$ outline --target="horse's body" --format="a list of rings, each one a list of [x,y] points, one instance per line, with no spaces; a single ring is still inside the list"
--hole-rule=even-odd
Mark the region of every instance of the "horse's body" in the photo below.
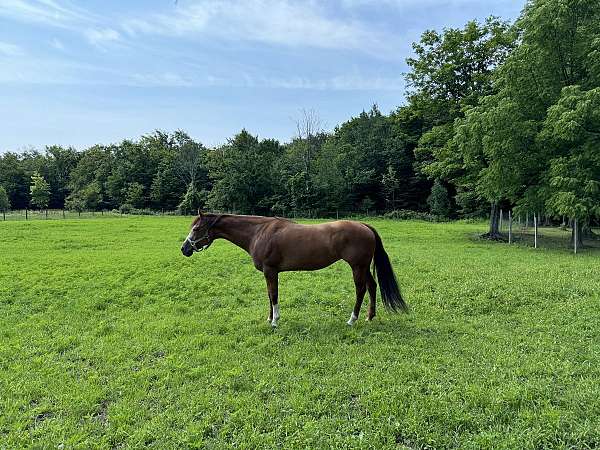
[[[351,266],[356,288],[356,303],[348,324],[352,325],[358,317],[364,296],[368,289],[370,299],[367,320],[372,320],[375,315],[376,283],[369,270],[370,263],[374,261],[384,305],[393,310],[408,310],[400,294],[390,262],[377,233],[372,227],[362,223],[351,221],[338,221],[314,225],[301,225],[286,219],[255,216],[248,216],[220,214],[201,214],[194,220],[190,233],[182,245],[182,253],[186,256],[191,256],[193,252],[205,249],[216,239],[221,238],[228,240],[247,251],[252,258],[256,268],[264,273],[270,300],[269,321],[276,327],[279,316],[278,295],[278,272],[304,270],[317,270],[328,266],[339,260],[344,260]]]

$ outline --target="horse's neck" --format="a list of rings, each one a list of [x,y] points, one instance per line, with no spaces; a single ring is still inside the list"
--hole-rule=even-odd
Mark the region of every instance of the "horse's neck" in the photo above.
[[[225,239],[231,242],[249,252],[252,241],[258,230],[265,222],[264,218],[248,216],[241,216],[230,215],[226,216],[223,216],[215,225],[214,229],[215,237]]]

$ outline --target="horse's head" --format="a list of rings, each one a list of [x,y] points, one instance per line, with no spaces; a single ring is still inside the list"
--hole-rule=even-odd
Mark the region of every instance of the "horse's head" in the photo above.
[[[191,257],[194,252],[201,251],[209,247],[212,242],[211,229],[216,221],[215,220],[200,213],[194,220],[189,233],[182,245],[181,250],[182,254],[187,257]]]

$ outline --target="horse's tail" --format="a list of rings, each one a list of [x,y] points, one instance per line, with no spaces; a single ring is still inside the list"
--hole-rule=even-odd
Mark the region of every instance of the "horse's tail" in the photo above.
[[[376,271],[382,299],[384,306],[389,310],[396,312],[408,312],[408,307],[402,296],[392,267],[388,256],[383,246],[382,241],[377,231],[369,225],[365,224],[374,234],[376,240],[376,244],[373,261],[374,263],[374,272]]]

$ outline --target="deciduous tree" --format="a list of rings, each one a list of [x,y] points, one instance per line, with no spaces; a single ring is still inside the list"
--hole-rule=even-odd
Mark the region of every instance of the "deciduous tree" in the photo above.
[[[30,206],[34,208],[44,209],[47,208],[50,196],[50,187],[46,180],[38,173],[40,172],[35,172],[31,177],[30,194],[31,198],[30,202]]]

